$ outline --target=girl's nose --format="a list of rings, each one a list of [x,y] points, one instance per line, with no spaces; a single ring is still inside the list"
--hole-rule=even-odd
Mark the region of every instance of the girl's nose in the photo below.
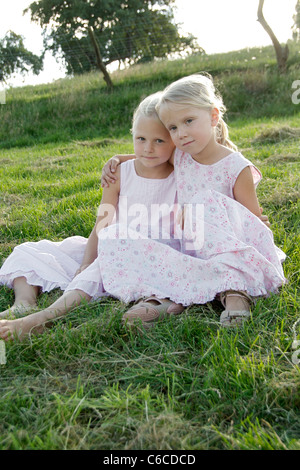
[[[178,135],[180,139],[181,137],[181,139],[185,137],[186,137],[186,131],[184,127],[179,127],[178,130]]]
[[[149,143],[145,145],[145,151],[148,153],[152,153],[153,151],[153,147],[151,143]]]

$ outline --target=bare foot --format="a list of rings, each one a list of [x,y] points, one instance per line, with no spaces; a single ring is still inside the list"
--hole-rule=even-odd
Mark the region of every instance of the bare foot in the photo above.
[[[41,324],[42,325],[37,325],[32,322],[30,314],[29,316],[12,320],[0,320],[0,339],[6,341],[13,340],[17,339],[22,340],[28,335],[34,334],[38,334],[42,333],[45,329],[45,325]]]
[[[37,307],[37,303],[32,304],[32,303],[23,302],[22,304],[15,304],[7,310],[0,312],[0,319],[3,318],[12,319],[17,317],[15,316],[19,314],[21,315]]]
[[[69,311],[80,304],[83,299],[89,300],[92,298],[83,291],[75,289],[71,291],[66,292],[49,307],[43,310],[29,314],[29,315],[11,320],[0,320],[0,339],[7,341],[13,339],[17,339],[21,340],[29,335],[42,333],[46,328],[52,324],[53,320],[63,316]],[[30,303],[31,309],[33,304]]]

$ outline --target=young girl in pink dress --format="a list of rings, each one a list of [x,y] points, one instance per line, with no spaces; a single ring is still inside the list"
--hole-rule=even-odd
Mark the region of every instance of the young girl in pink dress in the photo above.
[[[148,236],[154,233],[156,244],[164,244],[172,250],[180,249],[180,243],[174,236],[174,224],[169,223],[176,208],[176,191],[173,167],[169,162],[174,146],[169,134],[158,118],[155,108],[160,94],[154,94],[144,100],[136,110],[133,121],[133,136],[136,159],[129,161],[120,167],[117,184],[104,189],[96,223],[88,240],[82,237],[70,237],[61,242],[53,242],[46,240],[25,243],[17,247],[4,263],[0,271],[0,283],[14,289],[15,295],[15,303],[11,308],[0,313],[0,338],[7,340],[16,336],[21,339],[31,332],[40,333],[46,323],[65,314],[83,300],[90,301],[110,294],[104,287],[102,277],[102,268],[98,253],[106,253],[110,248],[109,257],[117,246],[110,247],[108,238],[112,236],[120,251],[120,260],[116,255],[115,260],[118,278],[127,267],[120,269],[119,265],[124,262],[122,255],[122,249],[125,233],[127,238],[131,236],[134,242],[134,249],[129,263],[135,263],[135,252]],[[48,308],[20,318],[10,319],[17,313],[29,313],[35,305],[39,291],[49,291],[58,287],[66,292]],[[152,228],[151,220],[146,220],[136,215],[141,211],[150,215],[152,207],[159,207],[162,203],[165,212],[154,218],[153,223],[162,229],[158,232]],[[167,314],[181,313],[184,308],[167,299],[156,303],[163,304]],[[134,288],[133,301],[139,297],[139,285]],[[103,232],[99,244],[97,234]]]
[[[141,293],[148,294],[148,289],[158,297],[170,297],[173,301],[185,305],[202,304],[219,297],[225,308],[220,319],[222,326],[237,326],[250,316],[250,306],[253,298],[269,295],[285,283],[282,265],[285,255],[274,243],[272,231],[261,221],[261,213],[256,194],[256,187],[261,178],[259,170],[237,150],[228,138],[228,129],[222,117],[225,110],[221,97],[217,96],[212,80],[199,73],[176,81],[165,89],[157,106],[159,117],[169,132],[176,148],[172,160],[174,167],[179,203],[189,208],[189,217],[185,209],[182,218],[184,230],[188,221],[189,239],[183,233],[182,252],[168,250],[164,247],[145,243],[143,260],[140,265],[130,266],[127,272],[127,284],[121,284],[117,278],[117,270],[108,271],[108,263],[114,259],[107,256],[102,258],[103,271],[107,288],[110,292],[126,300],[130,299],[131,285],[138,282]],[[128,311],[125,317],[130,323],[140,320],[148,322],[149,308],[154,319],[155,315],[153,306],[147,305],[143,302]],[[105,167],[109,177],[103,182],[110,182],[112,177],[111,163]],[[131,156],[117,156],[116,163]],[[129,255],[133,247],[127,246]],[[123,256],[124,265],[127,259]]]

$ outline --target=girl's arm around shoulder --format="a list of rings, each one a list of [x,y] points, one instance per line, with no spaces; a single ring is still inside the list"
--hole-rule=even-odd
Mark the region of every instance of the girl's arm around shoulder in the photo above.
[[[116,155],[108,160],[104,166],[102,170],[101,181],[101,185],[103,188],[108,187],[110,183],[114,184],[116,180],[116,170],[118,166],[122,163],[135,158],[135,154],[124,154],[122,155]]]
[[[101,180],[101,184],[102,188],[107,188],[111,184],[115,184],[115,183],[119,177],[117,174],[117,169],[119,165],[129,160],[137,158],[134,154],[124,154],[122,155],[116,155],[110,158],[103,167],[102,171]],[[175,148],[170,158],[169,163],[174,166],[174,158]]]
[[[237,201],[243,205],[254,214],[261,219],[261,211],[258,200],[251,170],[249,166],[248,166],[242,170],[236,180],[233,191],[234,197]]]
[[[115,179],[115,184],[103,187],[102,193],[102,197],[100,205],[98,209],[97,220],[96,219],[95,230],[97,227],[97,233],[102,229],[106,227],[111,224],[119,201],[120,185],[120,175],[121,171],[120,166],[117,166],[115,173],[116,181]]]

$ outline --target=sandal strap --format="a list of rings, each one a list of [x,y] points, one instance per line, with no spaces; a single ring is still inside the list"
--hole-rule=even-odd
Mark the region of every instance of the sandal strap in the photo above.
[[[226,310],[224,311],[223,311],[220,318],[220,322],[222,326],[227,327],[233,327],[242,325],[246,319],[247,319],[251,316],[249,311],[230,311]]]
[[[234,311],[224,310],[222,313],[223,318],[235,318],[248,317],[251,315],[249,311],[244,310],[238,311]]]
[[[227,291],[220,293],[220,300],[223,306],[226,308],[226,298],[229,297],[238,297],[248,301],[249,305],[253,304],[253,300],[246,292],[238,291]]]
[[[160,299],[155,296],[151,296],[149,297],[145,299],[144,298],[144,302],[148,302],[152,300],[157,302],[161,305],[164,304],[168,304],[170,305],[174,303],[172,300],[168,299]]]
[[[143,307],[147,307],[151,306],[153,307],[157,307],[163,304],[168,304],[168,306],[174,303],[174,302],[168,299],[163,299],[165,300],[159,299],[155,296],[151,296],[146,298],[144,297],[140,298],[128,311],[131,311],[137,308]],[[151,301],[155,301],[159,304],[157,305],[156,305],[150,302]]]
[[[142,300],[133,306],[127,311],[123,317],[125,319],[132,314],[139,315],[139,311],[144,308],[147,315],[153,316],[154,321],[164,318],[166,316],[172,315],[180,313],[184,310],[183,306],[175,303],[169,299],[159,299],[155,295]],[[154,300],[159,304],[154,304],[149,301]],[[169,311],[171,306],[175,307],[173,310]]]

